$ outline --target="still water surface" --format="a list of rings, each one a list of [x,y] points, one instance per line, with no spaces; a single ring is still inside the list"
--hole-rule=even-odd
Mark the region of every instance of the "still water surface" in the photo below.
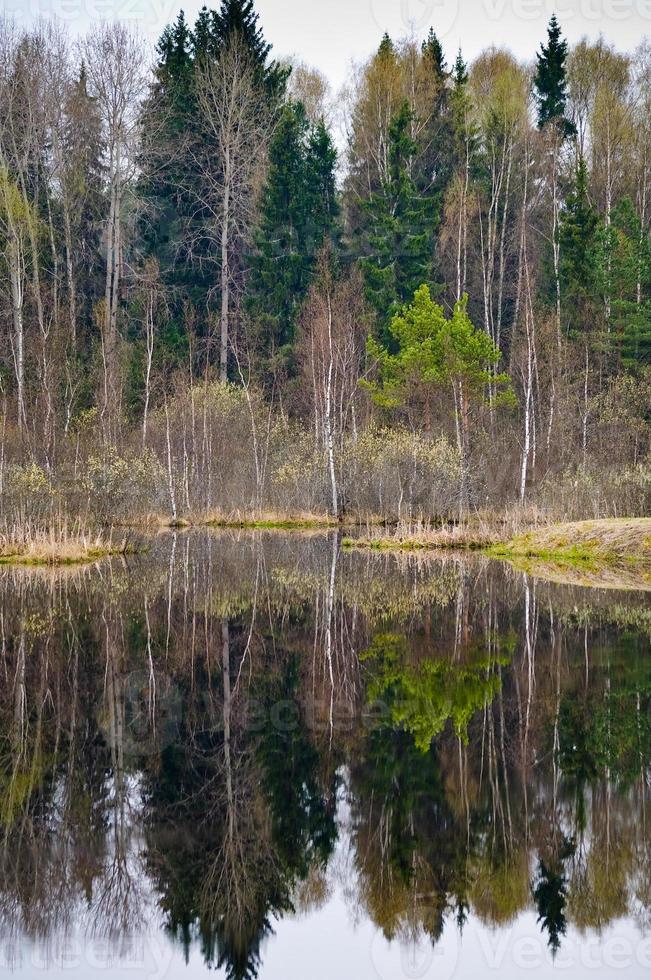
[[[336,537],[191,532],[155,538],[146,554],[71,572],[0,570],[0,831],[0,975],[28,978],[260,978],[264,980],[519,977],[641,977],[651,975],[651,606],[648,593],[585,589],[535,580],[498,563],[453,556],[434,558],[343,552]]]

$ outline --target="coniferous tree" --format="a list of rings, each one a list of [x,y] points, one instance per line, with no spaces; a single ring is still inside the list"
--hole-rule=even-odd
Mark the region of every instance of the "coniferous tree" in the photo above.
[[[310,282],[316,255],[325,237],[332,232],[336,218],[335,179],[336,152],[324,122],[311,129],[302,104],[290,101],[284,108],[270,146],[268,174],[260,205],[260,219],[255,238],[256,249],[252,261],[249,309],[257,324],[263,356],[268,358],[280,355],[285,367],[291,356],[297,314]]]
[[[541,50],[536,56],[537,64],[534,80],[534,89],[538,110],[538,128],[542,129],[547,123],[553,121],[559,124],[565,136],[573,135],[574,127],[566,117],[567,94],[566,71],[566,63],[568,52],[567,41],[562,38],[561,30],[555,15],[553,15],[548,26],[548,39],[546,45],[541,45]]]
[[[648,362],[651,355],[651,247],[648,237],[644,234],[633,202],[628,198],[623,198],[613,211],[611,225],[601,233],[601,247],[599,251],[599,271],[603,293],[607,290],[611,298],[611,328],[612,343],[623,366],[632,368]]]
[[[322,247],[325,237],[335,234],[339,208],[336,191],[337,150],[324,120],[320,119],[309,133],[306,157],[308,194],[312,203],[309,216],[312,227],[308,242],[311,257]]]
[[[219,10],[208,10],[205,6],[200,10],[194,32],[194,57],[205,57],[218,58],[220,51],[224,50],[233,36],[237,35],[258,70],[261,86],[269,97],[276,99],[282,97],[289,72],[288,68],[273,61],[268,61],[272,46],[265,39],[259,23],[259,16],[255,10],[253,0],[223,0]]]
[[[202,7],[191,31],[182,11],[174,23],[165,29],[157,46],[158,56],[151,93],[143,113],[144,142],[141,192],[148,204],[141,227],[143,254],[157,259],[163,281],[169,293],[172,313],[168,328],[177,333],[185,330],[185,321],[189,316],[200,334],[209,333],[213,307],[219,307],[219,291],[215,289],[215,236],[206,229],[215,219],[206,203],[211,194],[205,184],[219,183],[222,164],[198,105],[197,90],[199,74],[204,75],[224,57],[236,41],[254,70],[261,102],[271,119],[279,110],[289,70],[268,58],[272,46],[265,41],[252,0],[223,0],[218,11]],[[232,256],[234,278],[242,275],[242,257]]]
[[[567,891],[567,880],[561,864],[560,868],[549,867],[542,859],[539,863],[537,881],[533,890],[533,895],[538,913],[538,921],[548,936],[548,945],[554,957],[560,948],[562,938],[566,933],[567,926],[566,917]]]
[[[422,46],[422,53],[424,57],[429,63],[432,69],[443,84],[447,76],[447,67],[442,46],[433,28],[430,28],[428,35]]]
[[[418,137],[416,152],[416,164],[413,170],[415,182],[419,191],[430,199],[433,228],[438,226],[443,197],[454,169],[453,124],[449,82],[450,74],[447,68],[442,47],[434,31],[430,29],[427,39],[423,42],[421,50],[423,81],[431,93],[428,118]]]
[[[389,180],[387,186],[372,195],[366,204],[368,227],[363,233],[361,266],[365,281],[368,300],[377,312],[383,327],[387,325],[396,310],[411,297],[418,286],[431,281],[434,237],[433,207],[431,199],[419,193],[412,178],[410,165],[417,148],[411,134],[412,113],[406,100],[393,120],[389,130]]]
[[[477,147],[478,139],[477,127],[472,114],[472,106],[468,88],[469,77],[467,65],[459,49],[451,74],[452,86],[450,94],[450,107],[453,153],[453,163],[455,168],[469,169]]]
[[[63,133],[63,163],[61,177],[63,231],[66,260],[69,315],[73,344],[76,349],[80,329],[91,324],[93,306],[101,294],[102,282],[102,265],[100,253],[101,226],[99,219],[103,209],[105,172],[102,162],[103,144],[100,119],[95,100],[89,93],[85,66],[82,62],[77,79],[71,84],[65,107],[65,123]]]
[[[586,326],[593,326],[599,281],[597,259],[599,219],[589,200],[587,166],[583,158],[578,165],[573,188],[567,198],[565,209],[561,217],[559,233],[561,252],[560,276],[563,305],[566,322],[571,332]]]

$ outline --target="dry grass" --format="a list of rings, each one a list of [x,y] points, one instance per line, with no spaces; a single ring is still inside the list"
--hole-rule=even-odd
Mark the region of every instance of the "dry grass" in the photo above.
[[[215,509],[210,511],[191,514],[174,519],[169,516],[151,515],[148,521],[148,525],[169,528],[212,527],[238,529],[303,530],[358,526],[360,521],[353,517],[340,520],[328,514],[305,511],[260,511],[240,510],[226,511]],[[364,525],[373,523],[365,520]]]
[[[345,538],[343,544],[349,548],[369,548],[377,550],[434,550],[439,549],[482,550],[501,541],[508,541],[510,537],[510,525],[503,520],[490,519],[476,514],[473,518],[462,524],[451,524],[435,525],[423,522],[400,522],[390,534],[385,528],[373,528],[368,531],[366,536],[357,538]]]
[[[0,534],[0,564],[40,565],[75,565],[92,562],[110,555],[125,554],[129,549],[125,538],[118,545],[109,537],[100,534],[53,526],[47,529],[40,529],[29,526],[8,528]]]
[[[369,548],[379,550],[419,551],[443,549],[478,550],[493,557],[506,559],[519,568],[539,577],[575,584],[605,588],[647,588],[651,586],[651,518],[594,520],[552,525],[545,525],[543,515],[515,509],[499,516],[475,515],[463,524],[436,526],[417,523],[398,525],[392,534],[380,529],[370,531],[365,537],[344,539],[344,545],[350,548]],[[523,533],[523,525],[529,529]]]
[[[635,567],[651,567],[651,518],[592,520],[560,524],[538,529],[515,537],[504,546],[499,546],[492,549],[497,556],[554,560],[571,564],[586,564],[628,568]]]

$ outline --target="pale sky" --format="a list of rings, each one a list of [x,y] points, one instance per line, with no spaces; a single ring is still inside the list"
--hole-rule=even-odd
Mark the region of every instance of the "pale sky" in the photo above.
[[[319,68],[330,80],[335,92],[345,80],[352,60],[362,60],[375,50],[385,29],[395,39],[413,31],[423,37],[431,24],[442,41],[449,62],[453,61],[460,44],[468,62],[488,45],[507,46],[520,58],[530,60],[544,36],[549,16],[555,11],[571,43],[585,34],[594,39],[601,33],[620,49],[633,50],[645,35],[651,36],[651,0],[320,0],[257,0],[256,7],[267,40],[273,44],[274,57],[296,54],[308,64]],[[82,33],[93,20],[117,18],[137,24],[141,33],[154,42],[167,22],[174,19],[182,6],[192,23],[204,0],[94,0],[0,0],[0,10],[26,23],[40,16],[55,16],[69,25],[73,34]],[[219,6],[217,0],[207,6]]]

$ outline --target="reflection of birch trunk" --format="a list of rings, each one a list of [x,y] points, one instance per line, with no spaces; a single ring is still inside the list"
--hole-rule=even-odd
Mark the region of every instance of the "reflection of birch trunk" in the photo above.
[[[525,648],[527,668],[527,692],[522,750],[523,762],[523,772],[527,771],[531,713],[534,695],[535,679],[535,597],[530,588],[528,577],[525,575],[524,579],[525,599]],[[528,801],[527,782],[525,777],[523,784],[524,805],[528,829]]]
[[[146,645],[149,673],[148,698],[148,706],[149,718],[153,733],[155,736],[156,726],[156,679],[152,653],[152,639],[150,622],[148,597],[144,595],[144,613],[145,617],[147,641]]]
[[[234,809],[233,786],[231,752],[231,721],[232,705],[230,671],[230,635],[228,619],[223,619],[221,626],[222,681],[223,685],[223,735],[225,780],[227,800],[228,824],[229,839],[232,841],[234,830]]]
[[[166,441],[167,456],[168,486],[172,516],[175,522],[177,518],[177,508],[174,481],[172,453],[171,444],[170,427],[169,412],[167,398],[165,398]]]
[[[332,534],[332,552],[330,573],[325,613],[325,651],[330,683],[330,694],[329,723],[332,737],[333,724],[334,694],[333,649],[333,621],[335,578],[339,547],[339,534]]]
[[[559,757],[560,751],[560,728],[561,686],[561,664],[562,640],[560,632],[557,633],[554,627],[554,617],[551,602],[549,609],[552,653],[555,664],[555,700],[553,734],[552,767],[552,799],[553,837],[556,841],[558,826],[557,816],[558,796],[560,777]]]

